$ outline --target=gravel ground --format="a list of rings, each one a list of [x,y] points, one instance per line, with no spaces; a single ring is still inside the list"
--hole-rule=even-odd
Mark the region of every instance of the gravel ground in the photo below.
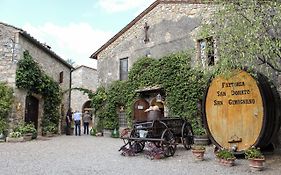
[[[187,151],[181,146],[179,146],[174,156],[165,159],[157,160],[151,160],[147,158],[142,154],[132,157],[127,157],[121,156],[118,150],[123,144],[123,140],[103,137],[96,137],[81,135],[83,136],[60,136],[49,138],[41,138],[32,141],[19,143],[0,143],[0,175],[76,175],[84,175],[88,174],[97,175],[149,175],[181,175],[185,174],[190,175],[205,175],[235,174],[240,175],[257,174],[276,175],[281,174],[281,153],[270,154],[266,155],[266,163],[264,171],[258,172],[251,172],[247,164],[247,160],[241,159],[236,159],[236,165],[232,167],[225,167],[216,162],[212,151],[212,147],[208,147],[204,162],[194,160],[191,151]]]

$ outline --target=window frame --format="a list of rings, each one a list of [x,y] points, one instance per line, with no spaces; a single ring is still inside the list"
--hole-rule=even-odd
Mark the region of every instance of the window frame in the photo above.
[[[127,80],[128,78],[128,61],[129,63],[128,57],[123,58],[119,59],[119,80]],[[126,65],[126,71],[124,71],[125,69],[121,66],[123,66]],[[127,63],[125,64],[122,63]]]

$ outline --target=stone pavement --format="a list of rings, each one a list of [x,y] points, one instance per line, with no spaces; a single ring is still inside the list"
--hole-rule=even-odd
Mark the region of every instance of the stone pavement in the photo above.
[[[142,154],[132,157],[127,157],[121,156],[118,150],[123,144],[122,140],[110,138],[87,136],[83,135],[81,136],[60,136],[49,138],[41,138],[32,141],[20,143],[0,143],[0,175],[85,175],[89,174],[94,175],[156,175],[181,175],[185,174],[190,175],[212,175],[229,174],[250,175],[255,173],[251,172],[247,164],[247,161],[243,159],[236,159],[236,166],[230,167],[226,167],[219,164],[215,159],[212,151],[212,147],[207,147],[206,159],[203,161],[194,161],[191,151],[187,151],[181,146],[179,146],[174,156],[165,159],[157,160],[151,160],[147,158]],[[266,155],[266,169],[256,174],[276,175],[281,174],[281,157],[279,153],[274,155]]]

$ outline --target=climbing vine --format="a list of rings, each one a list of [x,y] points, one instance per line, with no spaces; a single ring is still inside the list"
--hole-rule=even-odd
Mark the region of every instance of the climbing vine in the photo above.
[[[179,117],[186,118],[189,120],[194,120],[198,114],[198,110],[197,106],[200,99],[202,99],[203,93],[206,87],[207,77],[205,77],[203,72],[198,69],[192,68],[191,53],[185,53],[183,52],[166,56],[158,60],[151,58],[141,58],[136,61],[129,72],[129,77],[127,81],[118,81],[114,82],[106,89],[101,87],[92,98],[92,102],[98,118],[103,118],[104,127],[114,128],[118,126],[118,119],[116,111],[117,106],[124,105],[127,118],[130,123],[132,120],[132,107],[139,94],[136,94],[135,90],[145,87],[159,85],[164,88],[166,95],[166,105],[169,109],[169,115]]]
[[[61,91],[59,87],[58,83],[44,73],[40,68],[37,62],[35,62],[31,56],[28,51],[24,51],[24,57],[18,62],[18,66],[16,72],[16,85],[18,88],[27,90],[28,94],[34,93],[37,94],[41,94],[44,100],[44,113],[42,121],[43,132],[46,132],[49,126],[58,126],[60,114],[59,111],[59,106],[61,102]]]
[[[0,134],[5,132],[7,128],[7,121],[10,110],[12,105],[13,99],[13,93],[12,88],[8,87],[6,84],[2,83],[0,83]]]

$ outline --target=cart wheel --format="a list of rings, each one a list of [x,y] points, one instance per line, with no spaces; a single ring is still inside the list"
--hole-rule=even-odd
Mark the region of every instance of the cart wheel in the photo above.
[[[145,144],[143,141],[133,141],[130,146],[130,147],[135,153],[139,153],[143,151]]]
[[[182,143],[184,147],[188,150],[191,149],[191,145],[193,144],[193,132],[190,124],[185,122],[183,126],[182,127]]]
[[[163,133],[162,134],[161,139],[165,140],[163,141],[161,141],[160,144],[165,156],[168,157],[173,156],[175,152],[176,148],[175,139],[173,134],[169,129],[165,129]]]

